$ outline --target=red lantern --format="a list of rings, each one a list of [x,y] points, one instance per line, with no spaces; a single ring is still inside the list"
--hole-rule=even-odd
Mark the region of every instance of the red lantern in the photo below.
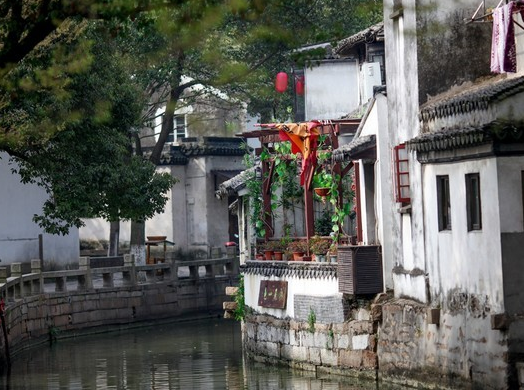
[[[304,93],[305,87],[305,83],[304,76],[301,76],[297,78],[295,84],[295,91],[297,95],[303,95]]]
[[[284,72],[279,72],[276,76],[275,84],[275,88],[277,92],[282,93],[287,89],[288,79],[288,75]]]

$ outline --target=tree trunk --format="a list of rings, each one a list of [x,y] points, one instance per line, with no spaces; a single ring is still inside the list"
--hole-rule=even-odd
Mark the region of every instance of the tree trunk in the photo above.
[[[131,224],[130,252],[135,256],[135,265],[145,265],[146,261],[145,240],[145,222],[132,221]]]
[[[120,220],[115,220],[117,221],[111,221],[110,224],[110,231],[109,244],[107,256],[118,256],[119,242],[120,224]]]

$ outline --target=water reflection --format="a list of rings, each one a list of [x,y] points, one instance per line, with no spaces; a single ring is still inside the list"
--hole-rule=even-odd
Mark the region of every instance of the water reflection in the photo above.
[[[14,357],[10,375],[3,375],[0,380],[3,389],[121,389],[125,390],[146,389],[166,390],[179,389],[250,389],[301,389],[336,390],[377,389],[374,385],[356,386],[339,379],[328,378],[322,379],[316,378],[310,373],[305,373],[282,368],[269,367],[261,364],[244,364],[242,357],[240,327],[237,322],[217,319],[190,323],[174,323],[130,331],[89,336],[59,341],[53,345],[36,348]]]

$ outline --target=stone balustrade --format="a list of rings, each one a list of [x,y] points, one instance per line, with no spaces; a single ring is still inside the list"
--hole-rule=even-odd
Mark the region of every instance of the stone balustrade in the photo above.
[[[80,292],[95,288],[104,288],[127,287],[153,283],[162,283],[167,281],[209,279],[222,276],[236,276],[239,272],[238,258],[232,257],[184,261],[177,261],[147,265],[135,265],[133,255],[124,255],[123,266],[90,268],[91,257],[79,257],[78,269],[42,272],[40,259],[31,260],[31,274],[21,274],[21,263],[11,263],[11,277],[7,277],[7,267],[0,267],[0,295],[7,303],[25,297],[42,293],[61,292]],[[143,274],[146,278],[137,278],[137,274]]]
[[[104,261],[98,257],[92,266],[90,257],[79,258],[78,269],[42,272],[40,259],[31,261],[31,273],[22,274],[22,265],[18,263],[11,264],[11,272],[5,267],[0,267],[0,296],[5,302],[5,323],[11,352],[20,350],[30,345],[44,341],[57,331],[64,336],[92,328],[131,327],[139,323],[149,323],[176,317],[222,315],[222,303],[229,298],[225,294],[226,287],[237,285],[239,274],[239,258],[229,253],[222,257],[200,260],[182,261],[178,260],[150,265],[136,265],[133,256],[125,255],[123,261],[116,262],[112,258],[109,264],[121,266],[103,267]],[[4,363],[5,351],[4,338],[0,336],[0,364]]]

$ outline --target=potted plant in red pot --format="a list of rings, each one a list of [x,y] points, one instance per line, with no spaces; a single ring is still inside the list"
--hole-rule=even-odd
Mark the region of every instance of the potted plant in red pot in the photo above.
[[[304,255],[304,254],[308,254],[308,250],[309,250],[307,241],[305,240],[295,240],[288,244],[288,249],[293,255],[293,260],[301,260]]]
[[[271,260],[273,259],[274,251],[271,241],[266,241],[262,246],[262,251],[264,254],[264,260]]]

